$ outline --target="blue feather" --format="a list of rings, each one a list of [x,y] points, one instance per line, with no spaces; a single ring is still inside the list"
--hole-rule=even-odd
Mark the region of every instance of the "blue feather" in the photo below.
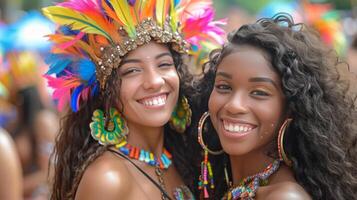
[[[60,54],[58,55],[54,54],[50,54],[45,60],[46,63],[49,64],[49,69],[46,74],[48,75],[52,74],[56,74],[56,75],[60,74],[63,70],[71,64],[72,60],[69,56],[62,55]]]
[[[74,112],[77,112],[78,110],[77,103],[79,96],[84,88],[84,85],[79,85],[81,86],[76,87],[73,92],[71,96],[71,107]]]
[[[96,96],[99,92],[98,81],[96,79],[96,75],[95,72],[88,82],[88,85],[90,85],[91,89],[90,95],[92,96]]]
[[[180,2],[180,0],[174,0],[174,7],[176,7]]]
[[[81,31],[77,30],[74,30],[72,29],[68,26],[67,26],[63,25],[65,26],[60,26],[59,29],[59,31],[65,35],[76,35]]]
[[[95,65],[91,60],[87,59],[82,59],[75,63],[77,72],[78,73],[80,78],[83,80],[89,81],[95,72]]]

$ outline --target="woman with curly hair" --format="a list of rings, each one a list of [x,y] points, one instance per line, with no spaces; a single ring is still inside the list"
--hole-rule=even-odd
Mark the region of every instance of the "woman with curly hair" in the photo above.
[[[60,132],[56,142],[54,157],[55,166],[53,187],[51,199],[83,199],[87,200],[102,199],[110,200],[115,199],[195,199],[187,186],[193,185],[192,176],[184,134],[190,123],[191,111],[188,103],[190,91],[188,86],[192,77],[183,61],[184,56],[189,52],[190,45],[200,47],[199,42],[203,37],[211,42],[221,42],[217,39],[224,33],[218,26],[221,22],[212,22],[213,12],[210,0],[202,4],[196,1],[183,1],[178,5],[173,1],[143,1],[109,0],[105,1],[89,0],[70,0],[43,9],[44,14],[60,26],[56,33],[48,37],[54,42],[53,55],[48,60],[50,68],[47,74],[55,74],[57,77],[47,76],[50,86],[54,87],[54,97],[58,102],[59,108],[63,108],[69,100],[70,109],[62,120]],[[194,9],[203,9],[207,15],[202,15]],[[200,26],[192,26],[200,22]]]
[[[337,68],[341,63],[334,52],[323,45],[317,35],[303,24],[295,24],[287,14],[279,14],[272,18],[263,18],[252,24],[247,24],[229,34],[227,44],[221,49],[213,51],[210,56],[210,60],[204,67],[204,75],[197,88],[201,97],[199,105],[209,105],[201,110],[209,110],[201,116],[198,135],[199,141],[205,152],[205,158],[202,164],[202,173],[199,186],[203,191],[203,198],[209,196],[208,189],[211,180],[214,176],[216,186],[213,193],[215,199],[306,199],[327,200],[356,199],[357,184],[356,163],[356,142],[357,134],[356,111],[352,109],[353,101],[345,95],[349,83],[339,79]],[[207,154],[216,154],[207,160]]]

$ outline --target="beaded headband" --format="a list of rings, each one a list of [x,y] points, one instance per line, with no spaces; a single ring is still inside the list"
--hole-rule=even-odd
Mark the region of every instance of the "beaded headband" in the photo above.
[[[208,45],[201,45],[201,41],[209,42],[217,46],[224,42],[223,37],[225,32],[219,26],[226,23],[222,20],[213,22],[214,12],[211,0],[122,0],[69,0],[54,6],[43,8],[43,14],[60,26],[55,34],[49,35],[49,39],[55,44],[52,50],[53,55],[47,59],[50,69],[45,76],[48,80],[50,86],[54,88],[53,98],[58,100],[58,109],[62,108],[70,100],[72,110],[77,112],[80,100],[86,100],[88,96],[97,94],[99,90],[104,90],[107,79],[114,69],[118,68],[123,57],[129,52],[151,41],[162,43],[170,43],[175,51],[182,53],[194,53],[191,49],[195,49],[195,53]],[[48,76],[55,73],[56,77]]]

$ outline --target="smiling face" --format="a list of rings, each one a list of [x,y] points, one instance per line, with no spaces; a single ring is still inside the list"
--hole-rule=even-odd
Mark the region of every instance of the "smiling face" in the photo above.
[[[166,46],[151,41],[150,43],[142,46],[129,53],[122,63],[118,70],[121,79],[120,96],[121,105],[119,107],[123,110],[123,114],[127,121],[129,128],[132,126],[161,127],[168,122],[178,99],[179,87],[179,78],[175,66],[173,58],[169,50]]]
[[[277,73],[273,71],[263,52],[261,50],[248,46],[242,46],[232,53],[223,58],[217,69],[214,87],[209,100],[209,110],[212,122],[219,136],[222,146],[226,153],[233,155],[242,156],[252,152],[263,152],[267,146],[275,136],[277,128],[282,118],[284,105],[284,98],[281,87],[280,79]]]

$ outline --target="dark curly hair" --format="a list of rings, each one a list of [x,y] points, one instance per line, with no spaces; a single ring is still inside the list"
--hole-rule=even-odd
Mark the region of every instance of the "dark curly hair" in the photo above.
[[[74,199],[77,188],[87,166],[106,151],[107,147],[102,146],[91,137],[89,125],[94,110],[100,108],[108,113],[111,106],[118,105],[118,100],[119,92],[118,87],[113,87],[121,84],[121,80],[116,70],[109,77],[104,92],[97,96],[92,97],[80,105],[78,112],[72,112],[72,110],[68,110],[67,115],[61,119],[61,127],[60,132],[56,140],[55,151],[52,155],[55,161],[54,172],[54,180],[52,190],[51,199],[55,200],[70,199]],[[185,135],[178,133],[167,124],[165,127],[164,147],[173,154],[173,163],[177,169],[184,181],[188,185],[193,185],[191,168],[187,158],[185,156],[190,154],[186,152]],[[192,77],[183,61],[183,56],[172,49],[171,45],[167,45],[173,57],[174,61],[180,80],[180,96],[184,95],[190,99],[188,94],[192,93],[192,87],[186,84],[191,82]]]
[[[320,200],[345,199],[357,199],[357,168],[356,149],[357,133],[356,112],[353,108],[353,99],[346,95],[350,83],[341,79],[337,68],[343,64],[338,58],[335,52],[323,45],[318,35],[312,30],[303,24],[295,24],[288,14],[280,13],[272,18],[263,18],[252,24],[244,25],[237,30],[230,33],[228,37],[228,43],[221,49],[217,49],[210,54],[210,61],[203,66],[203,77],[196,87],[196,104],[201,105],[199,114],[206,111],[209,97],[213,87],[217,67],[224,58],[234,52],[237,47],[247,45],[261,49],[268,55],[266,59],[281,79],[281,86],[286,99],[286,111],[291,114],[293,120],[286,131],[284,139],[284,146],[288,156],[293,162],[292,170],[297,181],[310,195],[314,199]],[[215,170],[215,199],[220,199],[228,188],[225,183],[222,163],[226,163],[227,155],[212,156],[211,161]],[[219,141],[213,128],[209,121],[205,129],[205,140],[212,149],[220,147]]]

